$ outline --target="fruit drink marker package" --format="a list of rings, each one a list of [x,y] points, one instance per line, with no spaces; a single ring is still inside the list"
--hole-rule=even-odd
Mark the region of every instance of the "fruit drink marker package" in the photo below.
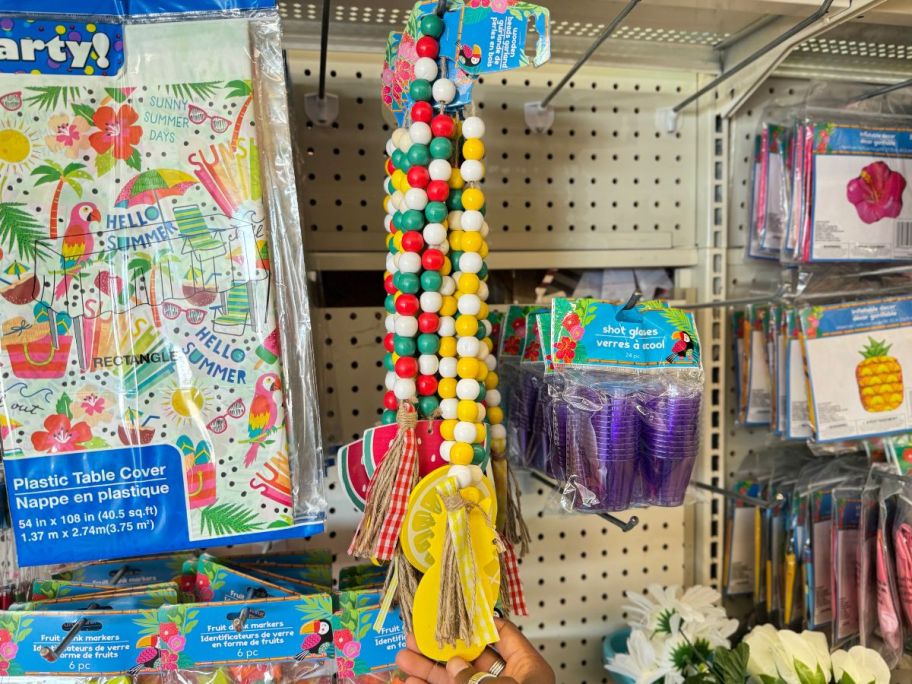
[[[725,594],[729,596],[753,594],[755,585],[756,548],[754,543],[755,507],[741,501],[737,501],[729,507],[728,524],[725,583]],[[735,491],[750,496],[759,489],[759,484],[741,480],[735,486]]]
[[[816,439],[822,442],[904,432],[912,430],[912,411],[903,380],[903,368],[912,364],[912,298],[895,298],[862,303],[855,303],[803,308],[800,313],[811,392],[811,401]]]
[[[801,338],[800,320],[797,311],[789,308],[786,312],[786,331],[787,343],[786,372],[787,379],[786,402],[788,413],[788,418],[786,422],[786,436],[790,439],[806,439],[813,436],[808,400],[808,385],[803,342]]]
[[[135,589],[131,591],[90,596],[79,596],[12,604],[8,610],[19,611],[39,610],[46,611],[101,610],[132,610],[142,608],[156,608],[163,605],[179,603],[179,590],[175,583],[142,589]]]
[[[120,1],[98,0],[86,9],[106,16],[63,14],[64,2],[16,2],[17,15],[1,14],[5,50],[0,56],[0,177],[16,178],[0,199],[0,364],[0,435],[19,563],[28,566],[305,536],[322,531],[324,512],[318,426],[313,417],[313,367],[292,165],[278,15],[268,0],[182,0],[171,15],[148,16],[163,11],[161,3],[132,2],[130,16],[119,15]],[[56,36],[26,73],[9,59],[13,45],[38,45],[42,36]]]
[[[838,485],[833,491],[834,515],[832,529],[831,575],[832,593],[832,627],[831,644],[841,644],[857,636],[859,631],[859,618],[858,607],[859,591],[857,557],[857,550],[861,540],[860,520],[861,516],[861,497],[864,477],[856,481]]]
[[[739,422],[744,422],[746,407],[746,370],[744,360],[745,349],[744,336],[744,326],[745,312],[741,310],[734,310],[731,314],[731,332],[734,343],[735,358],[734,369],[734,388],[737,401],[737,414]]]
[[[772,405],[770,366],[768,360],[767,331],[769,323],[769,307],[753,306],[748,307],[747,319],[748,331],[745,337],[745,348],[748,361],[747,397],[745,425],[770,425]]]
[[[817,122],[813,124],[813,197],[808,212],[810,231],[806,253],[807,261],[879,261],[912,258],[912,190],[908,182],[912,174],[912,129],[869,128]]]

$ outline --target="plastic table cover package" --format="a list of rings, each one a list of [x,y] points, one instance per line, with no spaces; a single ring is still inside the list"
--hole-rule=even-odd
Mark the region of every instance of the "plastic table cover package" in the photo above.
[[[310,535],[322,530],[325,506],[309,312],[293,167],[279,20],[273,4],[262,0],[187,0],[164,2],[97,0],[78,4],[79,16],[61,2],[12,3],[0,0],[0,385],[0,434],[20,565],[84,560]]]

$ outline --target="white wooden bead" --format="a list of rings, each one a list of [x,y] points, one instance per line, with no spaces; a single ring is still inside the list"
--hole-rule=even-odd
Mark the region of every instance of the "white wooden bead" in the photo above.
[[[421,256],[415,252],[403,252],[394,256],[399,257],[398,262],[398,267],[400,271],[407,273],[418,273],[421,269]]]
[[[384,325],[387,332],[391,333],[395,331],[395,326],[396,314],[387,314],[384,321]]]
[[[483,138],[485,131],[485,125],[481,118],[474,116],[466,118],[463,122],[462,127],[462,134],[466,139],[473,138]]]
[[[484,223],[484,218],[480,211],[474,210],[464,211],[461,219],[462,229],[470,231],[479,231]]]
[[[484,476],[483,472],[479,466],[473,464],[468,466],[471,474],[472,484],[478,484],[482,482]]]
[[[448,398],[441,400],[439,407],[441,411],[442,418],[446,420],[456,419],[458,414],[458,399],[454,398]]]
[[[431,180],[439,180],[448,181],[452,174],[452,166],[447,160],[441,159],[435,159],[429,163],[428,169]]]
[[[456,391],[458,399],[474,401],[478,398],[480,390],[480,386],[477,380],[470,378],[465,378],[458,381]]]
[[[457,300],[457,306],[459,313],[468,315],[475,316],[480,312],[481,301],[476,294],[464,294]]]
[[[419,372],[423,375],[435,375],[439,367],[439,358],[434,354],[423,354],[418,357]]]
[[[479,298],[483,301],[487,301],[489,294],[489,290],[488,285],[484,281],[480,281],[479,284],[478,294]],[[462,259],[459,260],[462,261]]]
[[[495,355],[491,354],[483,360],[490,371],[494,371],[497,365],[497,360]]]
[[[446,240],[436,248],[440,251],[445,255],[447,255],[451,250],[448,242]]]
[[[398,147],[402,152],[407,153],[413,143],[409,135],[407,133],[399,137]]]
[[[436,313],[442,308],[442,295],[438,292],[425,291],[421,294],[419,300],[420,307],[423,312]]]
[[[443,337],[451,337],[455,336],[455,319],[451,316],[443,316],[439,318],[438,336]]]
[[[504,424],[499,424],[490,426],[491,439],[504,439],[506,436],[506,430]]]
[[[458,270],[451,273],[451,277],[455,280],[454,281],[458,283],[459,279],[462,274],[462,270]],[[457,296],[457,298],[463,294],[464,293],[459,292],[456,296]]]
[[[394,389],[395,383],[398,378],[394,372],[387,372],[386,374],[384,383],[387,390],[391,391]]]
[[[478,422],[482,422],[486,416],[486,409],[483,403],[477,403],[478,417]]]
[[[392,132],[390,139],[393,143],[398,148],[402,135],[407,135],[407,131],[405,128],[399,127]]]
[[[399,210],[401,204],[404,200],[404,195],[401,191],[397,190],[390,196],[390,203],[395,210]]]
[[[443,78],[435,81],[432,87],[432,94],[435,101],[445,104],[452,102],[456,94],[456,86],[452,80]]]
[[[405,203],[407,208],[420,211],[424,210],[428,203],[428,198],[425,190],[418,188],[410,188],[405,195]]]
[[[396,144],[392,140],[388,140],[386,144],[386,152],[387,156],[391,157],[393,153],[397,148]]]
[[[398,378],[395,382],[393,391],[397,399],[403,401],[412,398],[416,395],[416,384],[414,380],[409,378]]]
[[[475,337],[460,337],[457,341],[457,354],[461,357],[476,357],[478,350],[481,345],[479,340]]]
[[[482,180],[484,176],[484,166],[479,160],[465,160],[460,167],[460,172],[464,181],[469,182],[477,182]]]
[[[477,273],[481,270],[483,263],[481,256],[476,252],[465,252],[459,259],[460,270],[466,273]]]
[[[438,245],[446,241],[447,233],[447,229],[440,223],[429,223],[423,230],[423,236],[427,245],[433,246]]]
[[[450,456],[451,450],[455,442],[450,440],[446,440],[441,443],[440,450],[440,455],[442,459],[446,462],[450,462]]]
[[[492,329],[492,325],[490,321],[486,320],[481,320],[483,321],[479,321],[479,326],[485,327],[485,336],[490,336]]]
[[[388,214],[384,217],[384,226],[387,232],[389,232],[389,230],[392,224],[392,215]]]
[[[460,490],[470,486],[472,483],[472,474],[470,466],[451,465],[447,471],[447,475],[456,479]]]
[[[409,128],[409,136],[412,142],[416,144],[429,144],[433,136],[430,126],[426,123],[422,122],[413,122]]]
[[[455,292],[456,288],[456,284],[452,277],[448,276],[443,276],[442,281],[440,292],[444,295],[451,295]]]
[[[418,325],[417,318],[413,316],[406,316],[398,315],[395,324],[395,334],[405,337],[414,337],[418,331]]]
[[[454,428],[454,439],[458,442],[474,443],[477,431],[474,423],[469,422],[459,421]]]
[[[386,270],[392,274],[398,272],[398,268],[395,262],[394,255],[388,253],[386,256]]]
[[[490,230],[489,225],[485,222],[482,226],[480,232],[480,233],[483,238],[487,238],[490,232]]]
[[[420,57],[415,63],[413,68],[415,79],[422,79],[433,82],[436,78],[438,74],[438,66],[434,59],[427,57]]]
[[[443,377],[456,377],[457,373],[457,359],[453,357],[444,357],[440,359],[438,373]]]
[[[480,343],[478,350],[476,354],[476,358],[481,361],[485,361],[490,354],[490,352],[487,347],[488,346]]]
[[[485,401],[489,407],[493,407],[500,406],[502,400],[500,391],[497,389],[487,390],[485,397]]]
[[[461,219],[463,212],[458,210],[453,211],[449,212],[447,221],[450,230],[461,230]]]

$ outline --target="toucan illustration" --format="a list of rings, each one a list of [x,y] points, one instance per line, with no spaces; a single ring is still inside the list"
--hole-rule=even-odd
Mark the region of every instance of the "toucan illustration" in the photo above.
[[[666,359],[666,363],[673,363],[679,359],[686,359],[688,353],[694,349],[694,344],[690,335],[686,332],[682,330],[678,330],[671,335],[672,339],[676,340],[672,348],[672,353]]]
[[[318,620],[311,623],[310,627],[306,626],[301,631],[309,631],[302,644],[303,650],[295,656],[295,660],[300,661],[304,660],[308,655],[325,655],[329,650],[333,643],[333,637],[331,625],[327,620]]]
[[[459,47],[459,62],[466,67],[476,67],[481,63],[482,53],[480,46],[476,44],[470,47],[470,46],[464,44]]]

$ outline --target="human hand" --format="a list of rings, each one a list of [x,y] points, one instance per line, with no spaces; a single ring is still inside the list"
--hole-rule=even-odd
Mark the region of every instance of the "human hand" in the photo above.
[[[555,673],[534,647],[513,624],[495,617],[495,623],[501,639],[495,644],[496,652],[488,647],[471,665],[460,658],[453,658],[445,667],[421,655],[413,635],[408,635],[405,650],[400,651],[396,659],[396,665],[409,676],[405,684],[467,684],[472,676],[479,672],[486,673],[502,659],[507,665],[497,678],[485,677],[480,684],[555,684]]]

